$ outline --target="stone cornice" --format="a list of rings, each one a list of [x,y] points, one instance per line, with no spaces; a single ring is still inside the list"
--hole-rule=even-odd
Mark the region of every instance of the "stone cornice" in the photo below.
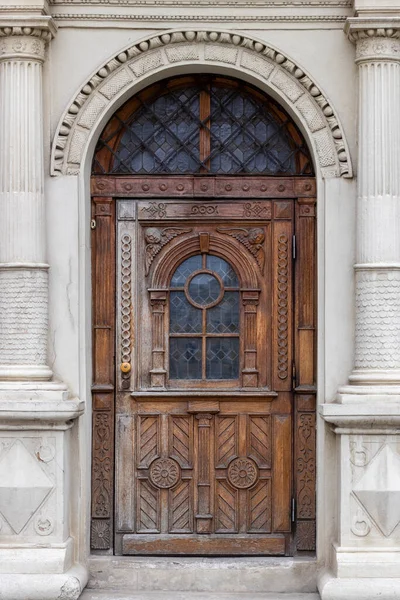
[[[14,16],[10,16],[6,18],[0,16],[0,37],[19,36],[31,36],[42,39],[46,42],[50,41],[55,35],[57,31],[57,27],[52,17],[43,15],[37,16],[19,14]]]

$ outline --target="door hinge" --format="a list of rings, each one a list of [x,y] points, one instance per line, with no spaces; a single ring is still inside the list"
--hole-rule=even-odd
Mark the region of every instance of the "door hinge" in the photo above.
[[[92,219],[90,223],[90,225],[91,229],[95,229],[97,224],[95,219]]]
[[[296,235],[293,235],[292,238],[292,255],[293,259],[296,259]]]
[[[292,498],[291,507],[291,522],[294,523],[296,519],[296,501],[294,497]]]
[[[293,361],[292,364],[292,385],[294,389],[296,386],[296,377],[297,379],[296,366],[295,361]]]

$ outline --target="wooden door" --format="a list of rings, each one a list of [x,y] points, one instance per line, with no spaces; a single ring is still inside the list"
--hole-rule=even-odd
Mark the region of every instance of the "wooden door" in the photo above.
[[[102,549],[112,546],[112,528],[115,532],[114,547],[117,554],[212,555],[287,555],[313,549],[315,542],[315,389],[314,243],[315,183],[309,178],[300,179],[244,178],[177,178],[166,192],[163,178],[142,179],[114,177],[93,178],[94,398],[92,547]],[[205,186],[214,193],[204,198]],[[113,475],[115,446],[115,487]]]

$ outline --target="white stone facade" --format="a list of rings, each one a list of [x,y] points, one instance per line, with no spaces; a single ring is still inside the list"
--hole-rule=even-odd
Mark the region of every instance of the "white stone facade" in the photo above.
[[[318,191],[318,341],[317,552],[315,560],[264,563],[265,591],[318,591],[323,600],[384,600],[400,598],[400,0],[215,0],[163,0],[6,0],[0,7],[0,594],[1,600],[76,600],[88,581],[90,560],[91,378],[90,170],[95,144],[107,120],[130,96],[150,84],[172,75],[205,72],[238,77],[271,94],[290,114],[304,133],[314,160]]]

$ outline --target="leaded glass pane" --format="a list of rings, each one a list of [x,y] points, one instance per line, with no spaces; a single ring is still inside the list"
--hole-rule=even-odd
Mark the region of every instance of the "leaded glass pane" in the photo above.
[[[207,314],[207,333],[239,333],[239,292],[225,292],[224,296],[221,302],[212,308],[208,309]]]
[[[201,333],[202,329],[202,311],[192,306],[186,298],[184,292],[170,292],[170,333]]]
[[[170,338],[170,379],[201,379],[202,375],[202,358],[201,345],[202,343],[200,338]]]
[[[183,287],[188,277],[195,271],[201,269],[202,263],[202,259],[201,255],[196,255],[182,262],[176,270],[171,280],[171,287]]]
[[[239,338],[228,338],[224,337],[222,338],[207,338],[206,363],[206,375],[207,379],[237,379],[239,375]]]
[[[213,271],[217,273],[221,278],[226,288],[227,287],[239,287],[239,284],[237,276],[235,272],[229,263],[223,259],[219,257],[211,255],[208,255],[206,264],[208,269]]]
[[[189,174],[199,173],[232,174],[248,173],[267,175],[313,175],[313,170],[310,155],[304,140],[288,115],[269,97],[236,80],[202,75],[188,84],[188,78],[167,80],[141,91],[118,110],[106,126],[96,147],[93,165],[93,173],[136,174]],[[210,112],[200,118],[200,96],[209,97]],[[202,149],[209,148],[207,155],[202,154],[200,139],[207,140]]]
[[[192,301],[198,305],[205,306],[211,304],[217,300],[221,292],[220,282],[212,275],[207,273],[200,273],[193,277],[189,284],[188,293]]]
[[[197,172],[200,163],[199,154],[199,128],[198,124],[199,104],[199,90],[195,88],[188,88],[166,94],[159,97],[150,104],[143,104],[135,114],[129,126],[125,127],[116,153],[112,173],[135,173],[148,174],[160,172],[171,173],[180,173]]]

